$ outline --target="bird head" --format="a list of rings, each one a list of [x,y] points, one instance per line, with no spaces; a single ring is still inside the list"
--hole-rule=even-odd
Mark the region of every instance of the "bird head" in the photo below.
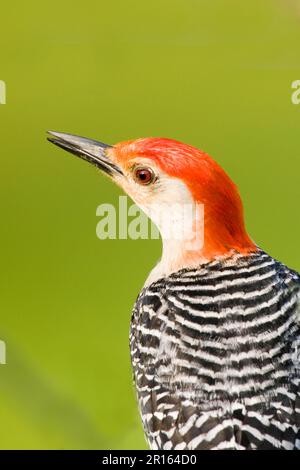
[[[247,254],[257,250],[256,246],[249,237],[245,229],[242,202],[237,188],[227,174],[209,155],[194,147],[171,139],[161,138],[144,138],[122,142],[112,146],[97,141],[68,134],[49,132],[49,140],[55,144],[93,164],[115,181],[150,217],[160,230],[164,245],[163,258],[165,272],[172,271],[192,266],[234,253]],[[179,226],[184,237],[176,240],[167,240],[166,229],[171,225]],[[183,206],[192,208],[189,220],[183,220],[184,211],[179,210]],[[196,217],[198,207],[203,207],[203,217]],[[193,244],[193,239],[198,241]],[[198,244],[200,238],[202,243]]]

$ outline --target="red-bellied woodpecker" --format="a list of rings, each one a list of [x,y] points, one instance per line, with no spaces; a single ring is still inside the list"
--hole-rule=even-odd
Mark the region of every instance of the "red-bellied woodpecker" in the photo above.
[[[248,236],[244,224],[242,204],[237,188],[218,164],[205,153],[193,147],[170,139],[154,138],[137,139],[112,146],[72,135],[50,132],[49,141],[91,162],[106,173],[158,224],[163,240],[163,252],[161,260],[151,273],[134,306],[131,323],[130,343],[132,363],[140,410],[146,436],[152,449],[300,449],[300,307],[300,276],[262,251]],[[188,224],[180,212],[171,210],[185,205],[204,207],[204,220],[196,217],[196,212],[192,209]],[[166,236],[170,223],[185,234],[181,237]]]

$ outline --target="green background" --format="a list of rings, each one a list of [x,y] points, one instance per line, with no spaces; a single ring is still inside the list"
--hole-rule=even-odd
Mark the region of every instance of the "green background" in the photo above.
[[[1,4],[0,52],[0,79],[7,83],[7,105],[0,105],[1,143],[1,183],[0,187],[1,241],[0,337],[7,344],[7,365],[0,365],[0,448],[63,448],[136,449],[145,447],[132,384],[128,345],[129,322],[132,305],[149,271],[160,255],[160,242],[148,240],[121,240],[101,241],[96,238],[96,207],[103,202],[117,204],[121,192],[89,165],[46,143],[45,131],[49,129],[83,135],[111,143],[135,137],[160,136],[175,138],[204,149],[223,165],[238,185],[244,201],[249,232],[261,247],[293,268],[300,270],[299,234],[300,106],[293,105],[291,83],[300,78],[300,6],[298,1],[218,0],[87,1],[78,3],[66,0],[28,1]]]

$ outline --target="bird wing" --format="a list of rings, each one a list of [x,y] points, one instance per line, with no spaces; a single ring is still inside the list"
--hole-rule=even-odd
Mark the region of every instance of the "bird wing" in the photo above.
[[[259,357],[253,346],[254,339],[248,327],[246,340],[236,332],[233,338],[228,336],[227,325],[221,324],[216,315],[209,316],[210,324],[204,314],[208,309],[199,308],[199,304],[194,304],[203,314],[196,318],[188,304],[182,305],[183,296],[177,294],[175,290],[160,284],[143,291],[133,312],[133,322],[136,326],[131,332],[131,349],[140,409],[146,435],[152,449],[289,449],[300,448],[300,436],[299,349],[300,341],[299,326],[295,320],[300,316],[299,283],[285,281],[288,285],[282,291],[284,295],[275,301],[280,311],[277,318],[270,306],[268,310],[272,318],[274,331],[269,331],[270,325],[266,322],[264,331],[259,320],[264,309],[257,309],[254,320],[256,339],[261,335],[265,342],[259,345]],[[218,357],[214,355],[213,346],[218,340],[224,349]],[[268,335],[275,336],[274,342],[270,342]],[[274,362],[277,368],[268,372]],[[284,368],[289,368],[287,375]],[[270,389],[266,386],[271,381]],[[219,311],[222,305],[217,304]]]

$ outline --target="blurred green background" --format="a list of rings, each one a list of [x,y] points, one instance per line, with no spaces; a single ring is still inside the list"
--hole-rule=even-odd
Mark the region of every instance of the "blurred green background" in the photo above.
[[[1,183],[0,187],[1,243],[0,338],[7,344],[7,365],[0,365],[0,448],[56,448],[141,449],[146,447],[139,419],[132,382],[128,344],[128,333],[132,305],[149,271],[160,255],[160,241],[100,240],[96,237],[96,207],[103,202],[117,204],[121,192],[89,165],[46,143],[45,131],[49,129],[83,135],[110,143],[141,136],[163,136],[178,139],[204,149],[219,161],[238,184],[244,201],[249,232],[261,247],[293,268],[300,270],[299,234],[300,106],[293,105],[291,83],[300,78],[300,3],[292,0],[251,0],[216,0],[88,1],[82,2],[29,0],[23,3],[6,3],[1,6],[0,78],[7,84],[7,105],[0,105],[1,143]]]

